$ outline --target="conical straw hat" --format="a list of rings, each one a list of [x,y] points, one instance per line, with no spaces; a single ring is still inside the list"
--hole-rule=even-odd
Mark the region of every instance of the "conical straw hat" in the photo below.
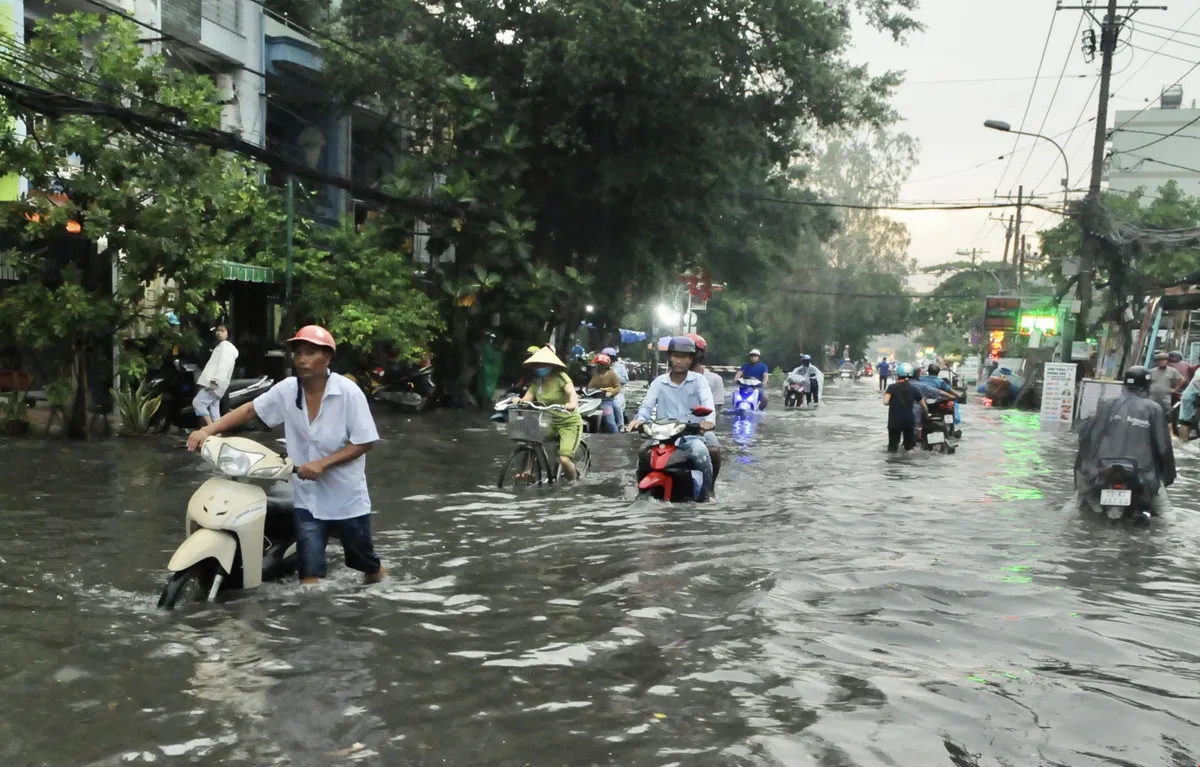
[[[552,350],[547,347],[543,347],[527,359],[523,364],[527,366],[550,365],[565,369],[567,367],[557,356]]]

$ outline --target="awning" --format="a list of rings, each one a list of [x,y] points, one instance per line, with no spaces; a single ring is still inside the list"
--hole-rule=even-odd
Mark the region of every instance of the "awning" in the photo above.
[[[273,283],[277,282],[273,269],[266,267],[234,263],[234,262],[223,261],[218,263],[224,280],[257,283]]]

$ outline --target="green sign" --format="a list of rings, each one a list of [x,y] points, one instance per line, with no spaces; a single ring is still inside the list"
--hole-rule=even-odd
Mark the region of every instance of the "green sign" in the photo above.
[[[984,327],[985,331],[1016,331],[1019,325],[1021,310],[1021,298],[988,297],[985,304]]]

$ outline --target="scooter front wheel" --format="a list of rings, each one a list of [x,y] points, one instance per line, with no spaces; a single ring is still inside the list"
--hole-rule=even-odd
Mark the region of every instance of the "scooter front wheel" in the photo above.
[[[178,606],[191,603],[206,602],[217,572],[217,563],[211,559],[206,559],[180,571],[172,573],[165,586],[158,602],[158,609],[173,610]]]

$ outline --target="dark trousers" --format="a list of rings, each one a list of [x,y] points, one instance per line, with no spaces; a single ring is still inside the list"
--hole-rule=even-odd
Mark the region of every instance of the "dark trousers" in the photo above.
[[[814,378],[809,380],[809,385],[805,396],[807,403],[819,403],[819,385],[817,379]]]
[[[888,376],[880,374],[879,377],[879,388],[881,392],[886,390],[888,383]]]
[[[916,442],[915,425],[908,425],[903,427],[888,427],[888,452],[893,453],[897,453],[902,440],[905,451],[914,449]]]

